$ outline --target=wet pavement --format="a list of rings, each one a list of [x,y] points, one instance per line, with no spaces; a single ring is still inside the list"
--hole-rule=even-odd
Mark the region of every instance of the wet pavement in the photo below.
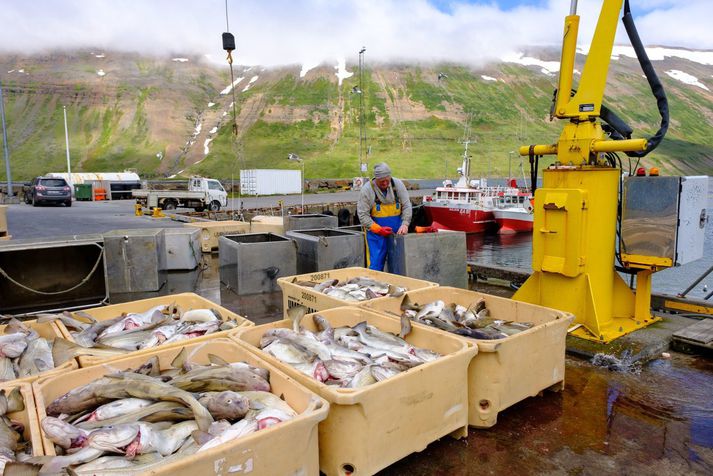
[[[596,475],[605,474],[658,475],[713,474],[713,362],[696,357],[673,353],[671,360],[658,360],[649,364],[638,373],[622,373],[594,367],[587,362],[568,357],[566,363],[566,386],[562,392],[530,398],[502,412],[495,427],[487,430],[470,430],[468,439],[459,441],[447,438],[432,444],[423,452],[412,455],[382,471],[382,475],[432,475],[515,474]]]

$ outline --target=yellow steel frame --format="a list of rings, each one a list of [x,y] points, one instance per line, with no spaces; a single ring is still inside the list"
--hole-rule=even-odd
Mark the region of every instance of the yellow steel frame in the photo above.
[[[564,310],[575,314],[577,322],[583,325],[572,333],[579,337],[605,343],[659,320],[650,313],[651,276],[654,271],[674,264],[664,258],[641,256],[627,256],[627,265],[638,269],[636,295],[614,270],[617,211],[620,171],[608,165],[603,154],[608,152],[643,151],[647,145],[645,138],[616,141],[607,140],[601,126],[598,122],[612,49],[622,0],[604,0],[592,43],[576,94],[571,96],[579,17],[571,13],[565,20],[559,84],[553,114],[557,118],[568,120],[556,144],[525,146],[519,148],[520,155],[557,155],[557,163],[543,172],[543,187],[536,191],[533,234],[533,274],[515,294],[514,299]]]

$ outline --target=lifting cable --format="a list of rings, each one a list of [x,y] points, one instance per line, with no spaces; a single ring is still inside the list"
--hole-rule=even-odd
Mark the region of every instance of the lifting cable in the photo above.
[[[230,70],[231,88],[232,96],[233,122],[232,129],[235,136],[238,132],[236,109],[236,102],[234,78],[233,62],[232,53],[235,49],[235,38],[230,32],[229,28],[228,5],[227,0],[225,0],[225,8],[226,32],[222,33],[222,37],[223,49],[228,53],[226,58],[228,62]]]

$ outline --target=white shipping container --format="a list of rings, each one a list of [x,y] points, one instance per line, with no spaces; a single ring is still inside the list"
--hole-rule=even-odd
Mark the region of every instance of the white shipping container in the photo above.
[[[262,169],[240,170],[240,189],[242,195],[261,195],[284,194],[296,194],[302,192],[302,175],[300,170]]]

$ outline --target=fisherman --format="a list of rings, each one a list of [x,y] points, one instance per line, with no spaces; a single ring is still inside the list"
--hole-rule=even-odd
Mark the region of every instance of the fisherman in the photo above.
[[[380,163],[375,165],[373,171],[375,177],[362,187],[360,196],[357,205],[357,212],[361,225],[366,228],[367,258],[369,268],[374,270],[383,271],[386,260],[393,259],[392,249],[394,242],[392,234],[404,235],[408,233],[408,229],[412,216],[412,207],[407,190],[402,181],[391,176],[391,171],[387,163]],[[389,269],[394,269],[391,263]]]

